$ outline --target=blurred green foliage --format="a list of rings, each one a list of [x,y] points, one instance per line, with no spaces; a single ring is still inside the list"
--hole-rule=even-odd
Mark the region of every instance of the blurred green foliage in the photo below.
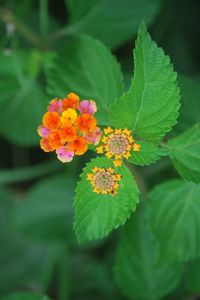
[[[170,243],[164,239],[165,250],[171,261],[158,258],[160,251],[146,223],[146,205],[142,205],[133,217],[127,223],[120,233],[114,232],[105,240],[91,242],[83,246],[78,245],[72,230],[73,210],[73,197],[77,179],[84,165],[95,154],[89,153],[83,158],[77,158],[70,165],[64,166],[60,164],[51,155],[44,155],[38,146],[39,140],[36,129],[51,97],[61,96],[71,90],[86,96],[97,98],[104,97],[109,104],[114,102],[123,92],[122,75],[118,64],[105,47],[93,38],[98,39],[111,49],[121,64],[126,86],[129,87],[133,69],[132,50],[139,24],[144,20],[153,38],[170,56],[178,75],[181,90],[182,104],[178,123],[170,135],[174,136],[200,121],[199,87],[200,79],[200,1],[174,0],[88,0],[84,1],[70,0],[60,1],[46,0],[0,0],[0,139],[1,143],[0,154],[0,300],[47,300],[46,294],[50,299],[67,300],[91,300],[146,299],[191,299],[200,293],[199,240],[199,233],[194,230],[194,224],[200,224],[199,196],[199,188],[189,183],[186,192],[178,181],[164,184],[167,192],[159,194],[159,189],[155,189],[151,195],[154,209],[150,219],[153,229],[158,219],[162,220],[164,208],[168,214],[168,221],[161,227],[159,232],[153,231],[160,241],[169,235]],[[178,177],[169,158],[165,158],[147,168],[135,167],[137,183],[145,195],[153,187],[162,181]],[[171,203],[168,195],[169,185],[175,185],[178,193],[171,198],[177,200],[177,206],[170,212]],[[146,145],[146,156],[151,162],[157,160],[154,147]],[[173,246],[179,242],[173,225],[177,223],[177,231],[185,228],[186,235],[181,236],[181,248]],[[108,124],[106,112],[99,115],[101,124]],[[184,259],[189,257],[190,261],[178,263],[173,261],[174,256]],[[193,168],[200,162],[191,159]],[[160,199],[166,200],[159,211]],[[98,56],[99,46],[102,50],[103,56]],[[113,88],[113,81],[118,82],[117,86]],[[183,165],[179,173],[184,173]],[[90,35],[84,39],[82,34]],[[122,293],[119,288],[127,291]],[[122,271],[116,274],[117,269]],[[87,74],[86,78],[81,74]]]

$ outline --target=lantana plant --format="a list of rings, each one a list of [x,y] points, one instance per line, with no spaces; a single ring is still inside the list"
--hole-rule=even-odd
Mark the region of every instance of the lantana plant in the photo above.
[[[106,48],[102,48],[102,56],[108,65],[104,72],[109,71],[116,91],[111,95],[101,92],[97,77],[95,83],[95,75],[93,84],[99,87],[99,92],[95,94],[92,87],[85,92],[84,88],[80,89],[80,93],[76,90],[66,90],[63,99],[58,95],[51,101],[38,129],[41,139],[40,146],[46,152],[56,152],[58,159],[64,163],[70,163],[75,155],[83,155],[90,148],[96,152],[97,157],[88,162],[81,175],[76,191],[76,196],[74,204],[75,212],[74,228],[79,242],[89,241],[106,237],[112,230],[124,224],[136,209],[139,201],[139,189],[135,180],[132,165],[150,165],[160,158],[171,153],[170,148],[163,142],[163,138],[172,128],[176,123],[180,102],[180,96],[176,73],[174,72],[168,56],[151,39],[143,23],[139,30],[134,51],[134,74],[130,88],[128,92],[122,92],[122,83],[118,64]],[[52,91],[54,84],[50,83]]]

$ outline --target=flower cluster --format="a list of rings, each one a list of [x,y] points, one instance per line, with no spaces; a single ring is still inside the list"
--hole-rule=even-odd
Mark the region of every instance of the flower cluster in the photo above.
[[[94,192],[98,194],[106,194],[115,195],[117,194],[117,190],[119,186],[119,183],[118,183],[121,179],[121,175],[115,173],[113,168],[98,168],[96,167],[92,169],[92,172],[94,173],[87,174],[87,178],[90,182],[92,186]]]
[[[115,130],[110,127],[104,129],[104,135],[102,139],[101,138],[102,144],[97,149],[97,153],[101,154],[105,152],[105,155],[109,158],[114,158],[114,165],[117,166],[121,166],[122,164],[122,159],[124,158],[128,159],[131,155],[130,150],[137,151],[141,150],[140,149],[140,145],[136,143],[134,139],[131,135],[131,131],[127,129],[115,129]]]
[[[41,137],[40,146],[46,152],[51,152],[55,151],[59,160],[63,162],[69,162],[73,159],[74,155],[82,155],[87,151],[89,143],[96,145],[99,143],[102,133],[99,127],[97,127],[97,122],[94,115],[97,110],[96,103],[91,100],[84,100],[80,102],[79,96],[74,93],[70,93],[63,99],[56,98],[51,101],[48,107],[48,111],[44,115],[42,119],[42,124],[38,128],[38,133]]]

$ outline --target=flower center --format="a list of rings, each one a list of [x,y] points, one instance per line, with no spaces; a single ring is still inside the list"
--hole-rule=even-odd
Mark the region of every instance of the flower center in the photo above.
[[[123,154],[127,151],[127,147],[129,143],[128,142],[127,138],[123,136],[120,134],[116,134],[112,136],[108,139],[107,146],[108,144],[109,149],[114,155],[117,154]]]
[[[114,184],[114,181],[111,175],[107,170],[102,170],[104,171],[99,171],[95,174],[94,181],[95,186],[100,190],[109,191],[111,190]]]

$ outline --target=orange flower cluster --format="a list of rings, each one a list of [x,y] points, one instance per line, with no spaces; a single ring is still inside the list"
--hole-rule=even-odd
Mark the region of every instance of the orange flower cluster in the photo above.
[[[47,111],[42,118],[42,124],[38,128],[38,133],[41,137],[40,146],[46,152],[51,152],[55,151],[59,160],[63,162],[68,162],[72,160],[75,155],[82,155],[87,151],[89,143],[96,145],[99,143],[101,135],[101,131],[97,124],[96,118],[94,116],[95,112],[97,111],[96,104],[93,100],[86,100],[80,101],[79,96],[74,93],[70,93],[63,99],[56,98],[51,101]]]

